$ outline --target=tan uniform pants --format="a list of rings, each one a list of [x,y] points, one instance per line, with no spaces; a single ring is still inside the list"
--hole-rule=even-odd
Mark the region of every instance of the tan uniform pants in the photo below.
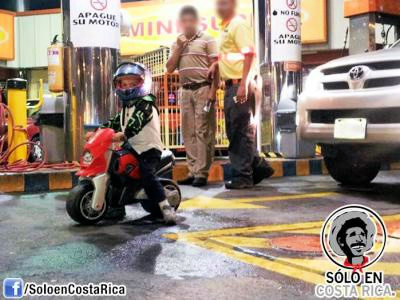
[[[184,143],[186,150],[189,174],[187,175],[199,178],[207,178],[210,167],[213,160],[215,144],[216,118],[215,108],[213,107],[210,112],[205,112],[204,109],[208,100],[209,86],[198,88],[197,90],[181,89],[181,100],[182,128]]]

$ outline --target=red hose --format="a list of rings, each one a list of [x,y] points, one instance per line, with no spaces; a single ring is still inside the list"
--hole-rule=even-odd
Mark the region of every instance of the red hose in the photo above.
[[[47,150],[41,145],[29,141],[19,144],[12,149],[8,146],[12,145],[15,131],[24,131],[27,135],[26,129],[14,125],[14,120],[11,112],[7,106],[2,102],[1,93],[0,94],[0,129],[6,128],[11,124],[13,129],[10,140],[6,144],[8,133],[8,129],[4,132],[0,132],[0,172],[12,172],[16,173],[29,172],[46,169],[63,170],[73,169],[79,167],[78,162],[69,163],[69,162],[53,164],[47,164]],[[19,148],[27,145],[28,147],[27,155],[25,159],[9,164],[8,159],[12,153],[13,153]],[[30,153],[33,146],[39,147],[43,154],[43,161],[30,163],[28,160],[28,153]]]
[[[12,124],[13,127],[14,122],[13,118],[9,111],[7,106],[5,104],[1,103],[1,92],[0,94],[0,129],[8,128],[7,127],[6,119],[6,115],[9,115],[8,121]],[[0,165],[2,165],[5,160],[6,155],[7,157],[6,144],[8,132],[6,129],[6,131],[1,134],[3,135],[0,135]],[[13,139],[13,131],[11,134],[11,140],[10,144],[12,143]]]

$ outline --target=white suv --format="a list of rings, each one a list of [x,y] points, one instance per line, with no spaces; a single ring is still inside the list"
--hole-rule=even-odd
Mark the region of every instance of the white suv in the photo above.
[[[395,160],[400,158],[400,40],[389,49],[336,59],[313,70],[307,78],[304,90],[299,99],[298,108],[298,128],[300,136],[304,139],[318,143],[322,146],[322,152],[328,170],[334,179],[344,184],[357,185],[371,182],[379,172],[381,163]]]

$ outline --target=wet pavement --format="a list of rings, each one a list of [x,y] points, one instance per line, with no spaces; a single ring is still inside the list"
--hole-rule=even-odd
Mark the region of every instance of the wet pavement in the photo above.
[[[104,222],[96,226],[83,227],[74,223],[65,212],[66,192],[23,195],[0,195],[0,278],[13,277],[22,277],[25,281],[57,283],[89,283],[110,282],[127,285],[127,298],[132,299],[314,299],[314,285],[323,281],[323,272],[334,268],[322,255],[319,245],[319,233],[324,219],[335,209],[346,204],[362,204],[374,209],[385,218],[390,236],[386,253],[383,258],[374,268],[385,271],[386,277],[396,291],[400,289],[400,172],[382,172],[372,186],[362,189],[343,189],[327,176],[318,176],[272,179],[249,191],[226,191],[221,184],[212,185],[206,189],[181,188],[185,199],[179,213],[179,226],[165,227],[160,224],[142,224],[136,221],[146,215],[139,206],[128,207],[126,219],[118,223]]]

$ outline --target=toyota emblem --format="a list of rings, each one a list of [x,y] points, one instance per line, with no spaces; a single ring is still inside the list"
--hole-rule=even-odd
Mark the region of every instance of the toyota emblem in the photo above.
[[[358,80],[362,79],[365,73],[364,67],[362,66],[356,66],[350,69],[352,70],[349,71],[349,75],[352,81],[353,80]]]

